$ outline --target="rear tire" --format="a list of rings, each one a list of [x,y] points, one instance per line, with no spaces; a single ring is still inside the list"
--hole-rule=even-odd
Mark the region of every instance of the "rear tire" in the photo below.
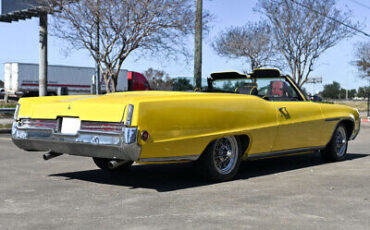
[[[338,125],[334,133],[332,138],[329,143],[323,151],[322,149],[322,156],[325,161],[329,162],[333,162],[340,161],[345,159],[347,154],[348,140],[348,135],[346,129],[343,124],[339,124],[341,125]]]
[[[96,165],[101,169],[105,171],[114,172],[124,171],[128,170],[133,163],[133,161],[128,161],[117,167],[113,168],[112,169],[109,165],[109,162],[113,160],[112,159],[100,158],[95,158],[94,156],[93,160]]]
[[[242,150],[240,142],[236,137],[232,136],[228,136],[216,140],[209,144],[203,153],[200,157],[196,162],[196,164],[198,171],[204,178],[208,180],[220,182],[227,181],[233,179],[238,171],[240,165],[241,159],[241,152]]]

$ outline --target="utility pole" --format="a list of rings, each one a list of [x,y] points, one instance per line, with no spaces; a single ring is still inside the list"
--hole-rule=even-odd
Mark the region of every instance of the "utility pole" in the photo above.
[[[40,16],[39,37],[40,35],[39,42],[40,46],[39,75],[39,96],[47,96],[47,77],[48,61],[47,48],[48,44],[47,39],[48,35],[47,28],[47,17],[48,17],[46,12],[42,12],[41,11]]]
[[[367,92],[367,118],[370,119],[370,78],[368,75],[368,79],[369,87],[366,89],[365,87],[366,92],[365,93]]]
[[[100,22],[99,12],[100,4],[100,0],[96,0],[97,6],[96,5],[97,9],[96,31],[96,50],[97,48],[96,55],[96,59],[97,57],[96,64],[96,71],[95,75],[96,79],[95,81],[96,89],[95,91],[98,96],[101,92],[100,87],[101,89],[100,84],[100,25],[99,20]]]
[[[202,16],[203,18],[202,12],[203,4],[203,0],[196,0],[196,9],[195,30],[195,46],[194,67],[194,88],[201,88],[202,67],[202,25],[203,27],[202,20]]]
[[[370,92],[368,92],[367,95],[367,118],[370,119]]]

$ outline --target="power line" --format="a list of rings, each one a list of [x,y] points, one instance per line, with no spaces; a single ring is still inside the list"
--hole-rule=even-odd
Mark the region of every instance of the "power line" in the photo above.
[[[364,35],[367,37],[370,37],[370,34],[367,33],[357,28],[347,24],[332,17],[326,15],[314,9],[295,0],[289,0],[292,2],[313,12],[327,18],[340,24],[346,27]]]
[[[357,1],[358,0],[349,0],[352,2],[356,4],[365,8],[370,9],[370,6],[368,6],[362,3]]]

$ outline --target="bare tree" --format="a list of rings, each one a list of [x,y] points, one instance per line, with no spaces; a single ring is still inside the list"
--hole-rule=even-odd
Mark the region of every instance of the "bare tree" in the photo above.
[[[172,90],[173,85],[173,81],[165,71],[153,69],[154,68],[148,68],[144,73],[144,74],[149,82],[150,85],[153,90]]]
[[[186,40],[187,36],[193,32],[194,22],[194,4],[192,0],[81,0],[77,1],[65,0],[53,0],[52,3],[62,9],[61,13],[55,15],[54,28],[54,35],[60,38],[65,39],[71,44],[73,48],[79,49],[83,48],[87,49],[95,60],[99,63],[101,71],[107,87],[107,92],[116,91],[116,87],[119,71],[123,63],[130,54],[135,51],[147,52],[158,55],[160,53],[168,55],[175,54],[184,50]],[[100,50],[97,47],[97,26],[99,24]]]
[[[295,81],[301,86],[306,82],[310,74],[313,70],[315,63],[322,53],[335,45],[340,41],[351,36],[353,33],[346,27],[341,24],[345,23],[355,28],[359,27],[350,21],[350,12],[342,12],[335,7],[335,0],[259,0],[257,10],[265,14],[271,24],[272,31],[276,41],[276,47],[284,58],[288,66]]]
[[[232,27],[228,29],[224,32],[213,42],[212,46],[219,55],[224,56],[231,58],[246,58],[250,66],[251,70],[262,67],[267,65],[272,64],[275,53],[272,33],[269,25],[263,22],[256,23],[250,23],[244,26],[240,27]]]
[[[361,74],[360,75],[361,78],[368,78],[369,81],[370,79],[370,41],[366,41],[368,42],[363,42],[358,44],[355,55],[356,55],[356,59],[354,62],[358,69]]]

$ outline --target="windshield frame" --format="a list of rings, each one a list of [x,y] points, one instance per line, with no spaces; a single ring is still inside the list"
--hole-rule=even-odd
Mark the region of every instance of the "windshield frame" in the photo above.
[[[289,75],[281,75],[278,77],[274,77],[268,76],[264,77],[258,76],[260,77],[251,77],[254,75],[249,75],[241,74],[237,73],[239,76],[235,74],[236,72],[229,72],[234,74],[232,77],[228,78],[227,77],[214,79],[211,77],[207,78],[207,82],[208,86],[206,90],[206,92],[222,93],[234,93],[232,92],[219,90],[215,90],[213,86],[213,83],[217,81],[223,81],[225,82],[229,80],[233,81],[236,80],[251,80],[253,83],[253,79],[258,79],[269,78],[273,79],[274,78],[279,79],[284,78],[290,85],[300,99],[299,101],[307,101],[307,99],[300,88]],[[228,74],[226,71],[224,74]]]

